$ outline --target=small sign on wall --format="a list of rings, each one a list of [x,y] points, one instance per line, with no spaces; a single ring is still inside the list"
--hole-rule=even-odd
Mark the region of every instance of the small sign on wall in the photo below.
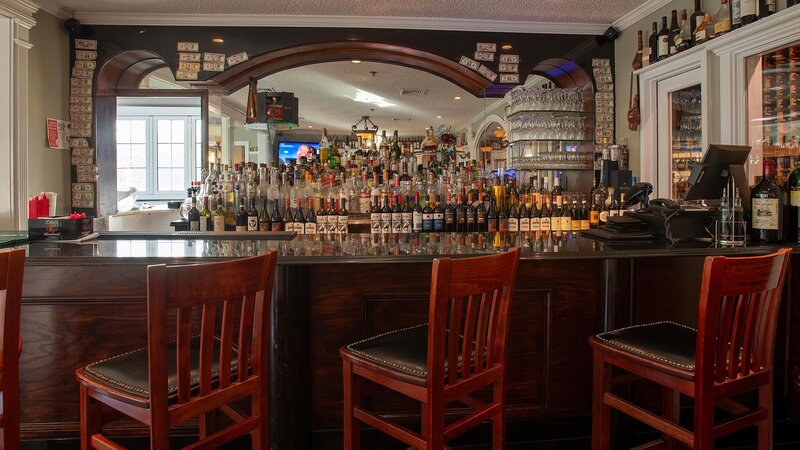
[[[69,123],[66,121],[48,118],[46,121],[47,139],[49,148],[64,150],[69,149],[70,136],[69,129]]]

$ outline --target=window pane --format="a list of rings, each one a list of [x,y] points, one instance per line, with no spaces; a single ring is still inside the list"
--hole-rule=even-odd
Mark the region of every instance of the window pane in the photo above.
[[[183,167],[178,169],[172,169],[172,183],[171,190],[176,191],[183,191],[187,188],[184,183],[184,171]]]
[[[143,144],[147,142],[146,135],[146,120],[143,119],[139,120],[130,120],[130,136],[131,143],[139,143]]]
[[[116,134],[117,132],[116,140],[117,138],[117,143],[130,143],[130,121],[126,120],[118,120],[117,123]]]
[[[118,169],[117,174],[117,191],[126,191],[133,187],[135,187],[139,192],[146,192],[146,173],[145,169]]]
[[[171,146],[168,144],[159,143],[157,151],[158,155],[158,161],[157,165],[159,168],[164,167],[170,167],[171,157]]]
[[[157,143],[172,143],[171,128],[171,120],[161,119],[157,121]]]
[[[171,167],[185,167],[184,154],[184,144],[172,144],[172,156]]]
[[[146,144],[131,144],[131,167],[137,167],[142,168],[146,167]]]
[[[185,139],[185,120],[172,120],[172,143],[184,143]]]
[[[117,145],[117,168],[131,168],[131,153],[130,144],[123,144],[121,143]]]
[[[171,173],[170,169],[166,169],[158,168],[158,183],[157,190],[162,191],[167,191],[171,190]]]

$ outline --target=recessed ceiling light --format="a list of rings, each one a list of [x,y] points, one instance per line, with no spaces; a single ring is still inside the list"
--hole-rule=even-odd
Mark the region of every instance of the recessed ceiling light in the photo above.
[[[496,126],[497,131],[498,130],[503,129],[499,126]]]
[[[460,96],[456,96],[455,95],[454,100],[460,100],[463,98]]]
[[[356,59],[350,61],[353,62],[351,63],[358,64],[362,62],[363,61],[359,60],[354,60]]]
[[[441,115],[437,115],[436,117],[437,119],[441,119],[443,117]]]
[[[311,125],[306,126],[309,128],[313,128],[313,126]]]
[[[501,46],[501,49],[505,50],[509,50],[512,49],[512,45],[508,44],[505,44]]]
[[[212,38],[212,42],[217,43],[224,43],[224,39],[223,38],[215,37],[217,38]]]

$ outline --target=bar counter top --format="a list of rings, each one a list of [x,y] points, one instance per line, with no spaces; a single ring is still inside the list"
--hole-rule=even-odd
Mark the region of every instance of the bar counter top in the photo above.
[[[515,246],[521,248],[522,260],[638,258],[674,256],[699,256],[718,255],[739,256],[765,254],[775,250],[782,245],[753,245],[735,248],[716,247],[713,243],[695,241],[673,244],[665,242],[620,244],[602,242],[571,233],[555,238],[549,233],[423,233],[404,235],[350,234],[346,235],[301,235],[292,240],[275,240],[217,239],[128,238],[117,236],[102,236],[96,240],[80,244],[70,244],[53,241],[33,241],[26,245],[28,252],[27,265],[39,265],[161,263],[218,260],[254,256],[267,251],[278,251],[280,265],[363,263],[401,263],[426,262],[438,257],[468,257],[501,252]]]

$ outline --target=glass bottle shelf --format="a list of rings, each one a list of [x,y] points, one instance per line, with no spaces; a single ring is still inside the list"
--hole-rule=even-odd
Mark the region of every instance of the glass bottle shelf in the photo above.
[[[585,116],[592,115],[593,112],[582,111],[562,110],[520,110],[507,115],[507,119],[511,118],[518,115],[527,114],[546,114],[558,116],[563,115],[573,115],[571,116],[580,115]]]
[[[513,165],[511,169],[518,170],[549,170],[568,171],[572,170],[577,171],[590,170],[594,169],[593,164],[581,165],[583,166],[575,165],[564,165],[541,163],[543,164],[528,164],[520,163],[522,164]]]
[[[595,142],[591,139],[516,139],[518,140],[509,141],[511,145],[518,143],[531,142],[565,142],[586,143],[590,143]]]

